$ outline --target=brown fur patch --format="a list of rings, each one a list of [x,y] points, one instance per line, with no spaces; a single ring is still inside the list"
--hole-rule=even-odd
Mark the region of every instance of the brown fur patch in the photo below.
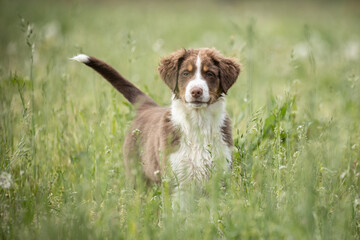
[[[166,166],[166,160],[170,154],[176,150],[180,140],[179,132],[173,126],[170,120],[170,109],[156,106],[145,106],[139,109],[138,114],[133,123],[129,133],[126,137],[125,142],[123,147],[124,153],[125,166],[127,167],[128,176],[131,176],[131,174],[135,168],[134,166],[139,165],[138,161],[141,160],[142,169],[147,179],[156,182],[160,182],[161,180],[160,176],[164,173]]]
[[[209,53],[214,62],[219,68],[220,72],[221,86],[224,93],[225,93],[225,95],[232,85],[236,82],[237,78],[240,73],[240,64],[237,63],[236,59],[232,58],[228,58],[221,55],[217,50],[213,49],[211,49],[211,53]]]
[[[177,85],[178,74],[179,68],[187,53],[188,52],[184,49],[180,49],[182,50],[178,50],[167,57],[162,58],[159,65],[158,70],[163,81],[168,85],[170,89],[174,92],[176,91]]]
[[[224,124],[221,129],[222,133],[222,135],[224,142],[229,146],[227,147],[232,147],[233,145],[232,131],[231,122],[230,118],[227,115],[224,122]]]

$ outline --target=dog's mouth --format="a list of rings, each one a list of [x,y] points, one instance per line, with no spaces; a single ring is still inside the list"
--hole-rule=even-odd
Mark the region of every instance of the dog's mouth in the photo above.
[[[195,108],[199,108],[206,107],[208,104],[209,106],[210,101],[206,102],[200,101],[190,101],[192,102],[187,102],[191,107]]]

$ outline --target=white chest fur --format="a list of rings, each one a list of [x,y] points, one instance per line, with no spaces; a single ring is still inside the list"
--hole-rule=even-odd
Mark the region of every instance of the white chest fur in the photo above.
[[[226,115],[224,99],[220,99],[215,103],[207,107],[196,109],[187,106],[180,100],[174,99],[171,106],[172,116],[172,123],[181,130],[180,148],[174,153],[170,155],[170,164],[176,180],[179,187],[184,184],[192,182],[200,182],[207,179],[210,175],[216,159],[216,164],[222,165],[220,168],[226,167],[231,161],[231,150],[224,141],[222,136],[221,129],[224,123]]]

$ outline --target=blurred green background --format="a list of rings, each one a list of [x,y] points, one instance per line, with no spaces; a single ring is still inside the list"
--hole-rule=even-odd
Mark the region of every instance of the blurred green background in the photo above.
[[[360,239],[360,125],[360,95],[359,91],[360,59],[360,5],[358,1],[107,1],[30,1],[0,0],[0,234],[0,239],[153,239]],[[227,95],[227,110],[232,120],[235,144],[234,151],[234,168],[229,176],[213,177],[205,187],[206,194],[195,196],[191,212],[172,212],[169,181],[153,186],[141,186],[136,190],[126,187],[121,148],[126,130],[134,116],[131,106],[105,81],[93,71],[68,59],[81,52],[105,60],[162,105],[169,105],[171,93],[156,71],[160,58],[180,48],[193,48],[214,46],[225,55],[238,58],[242,66],[242,73]]]

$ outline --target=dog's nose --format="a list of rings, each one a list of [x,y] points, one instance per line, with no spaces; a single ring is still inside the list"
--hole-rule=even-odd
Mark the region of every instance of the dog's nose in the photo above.
[[[203,90],[199,87],[195,87],[191,89],[191,94],[193,98],[198,98],[202,96],[203,92]]]

